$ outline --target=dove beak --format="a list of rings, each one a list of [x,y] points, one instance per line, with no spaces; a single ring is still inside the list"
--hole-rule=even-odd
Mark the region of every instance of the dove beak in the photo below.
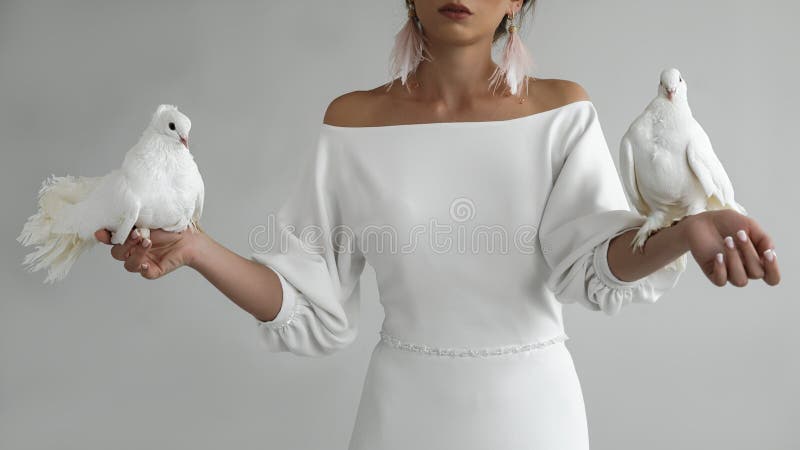
[[[672,100],[673,96],[676,91],[675,89],[667,89],[667,96],[670,101]]]
[[[189,148],[188,143],[188,137],[180,136],[180,140],[183,145],[188,149]]]

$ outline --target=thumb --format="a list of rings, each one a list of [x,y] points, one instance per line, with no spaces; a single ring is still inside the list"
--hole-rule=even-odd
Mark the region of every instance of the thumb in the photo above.
[[[99,229],[101,230],[97,230],[94,234],[94,237],[99,241],[106,244],[111,244],[111,235],[109,231],[105,229]]]

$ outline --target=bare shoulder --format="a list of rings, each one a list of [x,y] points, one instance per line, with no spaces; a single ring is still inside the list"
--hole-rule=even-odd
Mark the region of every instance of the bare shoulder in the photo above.
[[[361,123],[364,117],[370,117],[372,106],[372,96],[371,91],[367,91],[357,90],[340,95],[333,99],[329,104],[327,108],[323,119],[323,123],[336,126],[350,126]]]
[[[397,82],[393,89],[387,90],[385,84],[372,89],[352,91],[335,97],[328,106],[324,116],[323,123],[330,125],[344,127],[355,127],[372,126],[376,123],[406,123],[409,116],[415,117],[416,112],[420,109],[403,99],[402,87]],[[587,92],[579,83],[570,80],[529,78],[528,83],[529,100],[524,107],[524,115],[532,114],[561,107],[567,104],[589,99]],[[520,110],[515,108],[508,116],[519,116]],[[512,107],[518,104],[514,101]]]
[[[537,79],[529,80],[529,91],[535,99],[535,103],[540,104],[539,109],[546,110],[561,107],[571,103],[587,100],[591,100],[586,90],[578,83],[574,81],[562,79]]]
[[[398,80],[392,83],[388,83],[366,90],[357,90],[340,95],[332,100],[327,108],[323,122],[330,125],[346,127],[357,127],[372,126],[376,123],[390,123],[397,119],[393,114],[402,114],[404,104],[397,100],[398,94],[403,88]]]

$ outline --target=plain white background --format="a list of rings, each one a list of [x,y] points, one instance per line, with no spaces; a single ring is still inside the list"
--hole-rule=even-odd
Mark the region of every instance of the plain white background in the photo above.
[[[0,1],[0,124],[2,223],[0,297],[0,449],[216,449],[221,448],[344,449],[351,431],[367,361],[382,318],[371,268],[363,276],[364,301],[358,341],[334,357],[313,359],[264,352],[258,345],[254,320],[188,268],[152,282],[126,272],[102,245],[82,257],[66,281],[54,286],[42,285],[43,273],[27,274],[19,265],[27,250],[14,241],[26,217],[35,212],[35,194],[47,174],[98,175],[117,167],[159,103],[175,103],[194,120],[190,145],[206,181],[205,229],[216,239],[244,256],[249,253],[248,234],[281,204],[314,144],[327,103],[345,92],[372,88],[388,81],[387,64],[393,37],[407,16],[402,1],[272,2],[89,2]],[[796,23],[800,8],[791,1],[543,1],[521,30],[542,78],[564,78],[582,83],[595,103],[615,161],[619,139],[630,122],[656,93],[659,70],[673,65],[684,73],[694,113],[706,129],[736,188],[736,197],[775,239],[784,280],[775,288],[754,280],[746,288],[712,286],[693,261],[678,286],[654,305],[634,305],[613,318],[568,305],[566,315],[569,343],[584,389],[593,449],[800,449],[798,332],[796,211],[798,33]]]

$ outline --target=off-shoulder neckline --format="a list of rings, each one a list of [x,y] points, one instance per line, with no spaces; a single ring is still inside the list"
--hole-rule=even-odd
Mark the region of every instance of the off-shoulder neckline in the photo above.
[[[525,121],[578,105],[585,104],[593,105],[591,100],[580,100],[571,102],[555,108],[519,117],[508,119],[489,121],[463,121],[435,122],[404,124],[369,126],[340,126],[323,123],[321,124],[323,128],[342,130],[388,129],[418,127],[426,128],[439,126],[442,127],[468,126],[483,126],[495,124],[508,124]]]

